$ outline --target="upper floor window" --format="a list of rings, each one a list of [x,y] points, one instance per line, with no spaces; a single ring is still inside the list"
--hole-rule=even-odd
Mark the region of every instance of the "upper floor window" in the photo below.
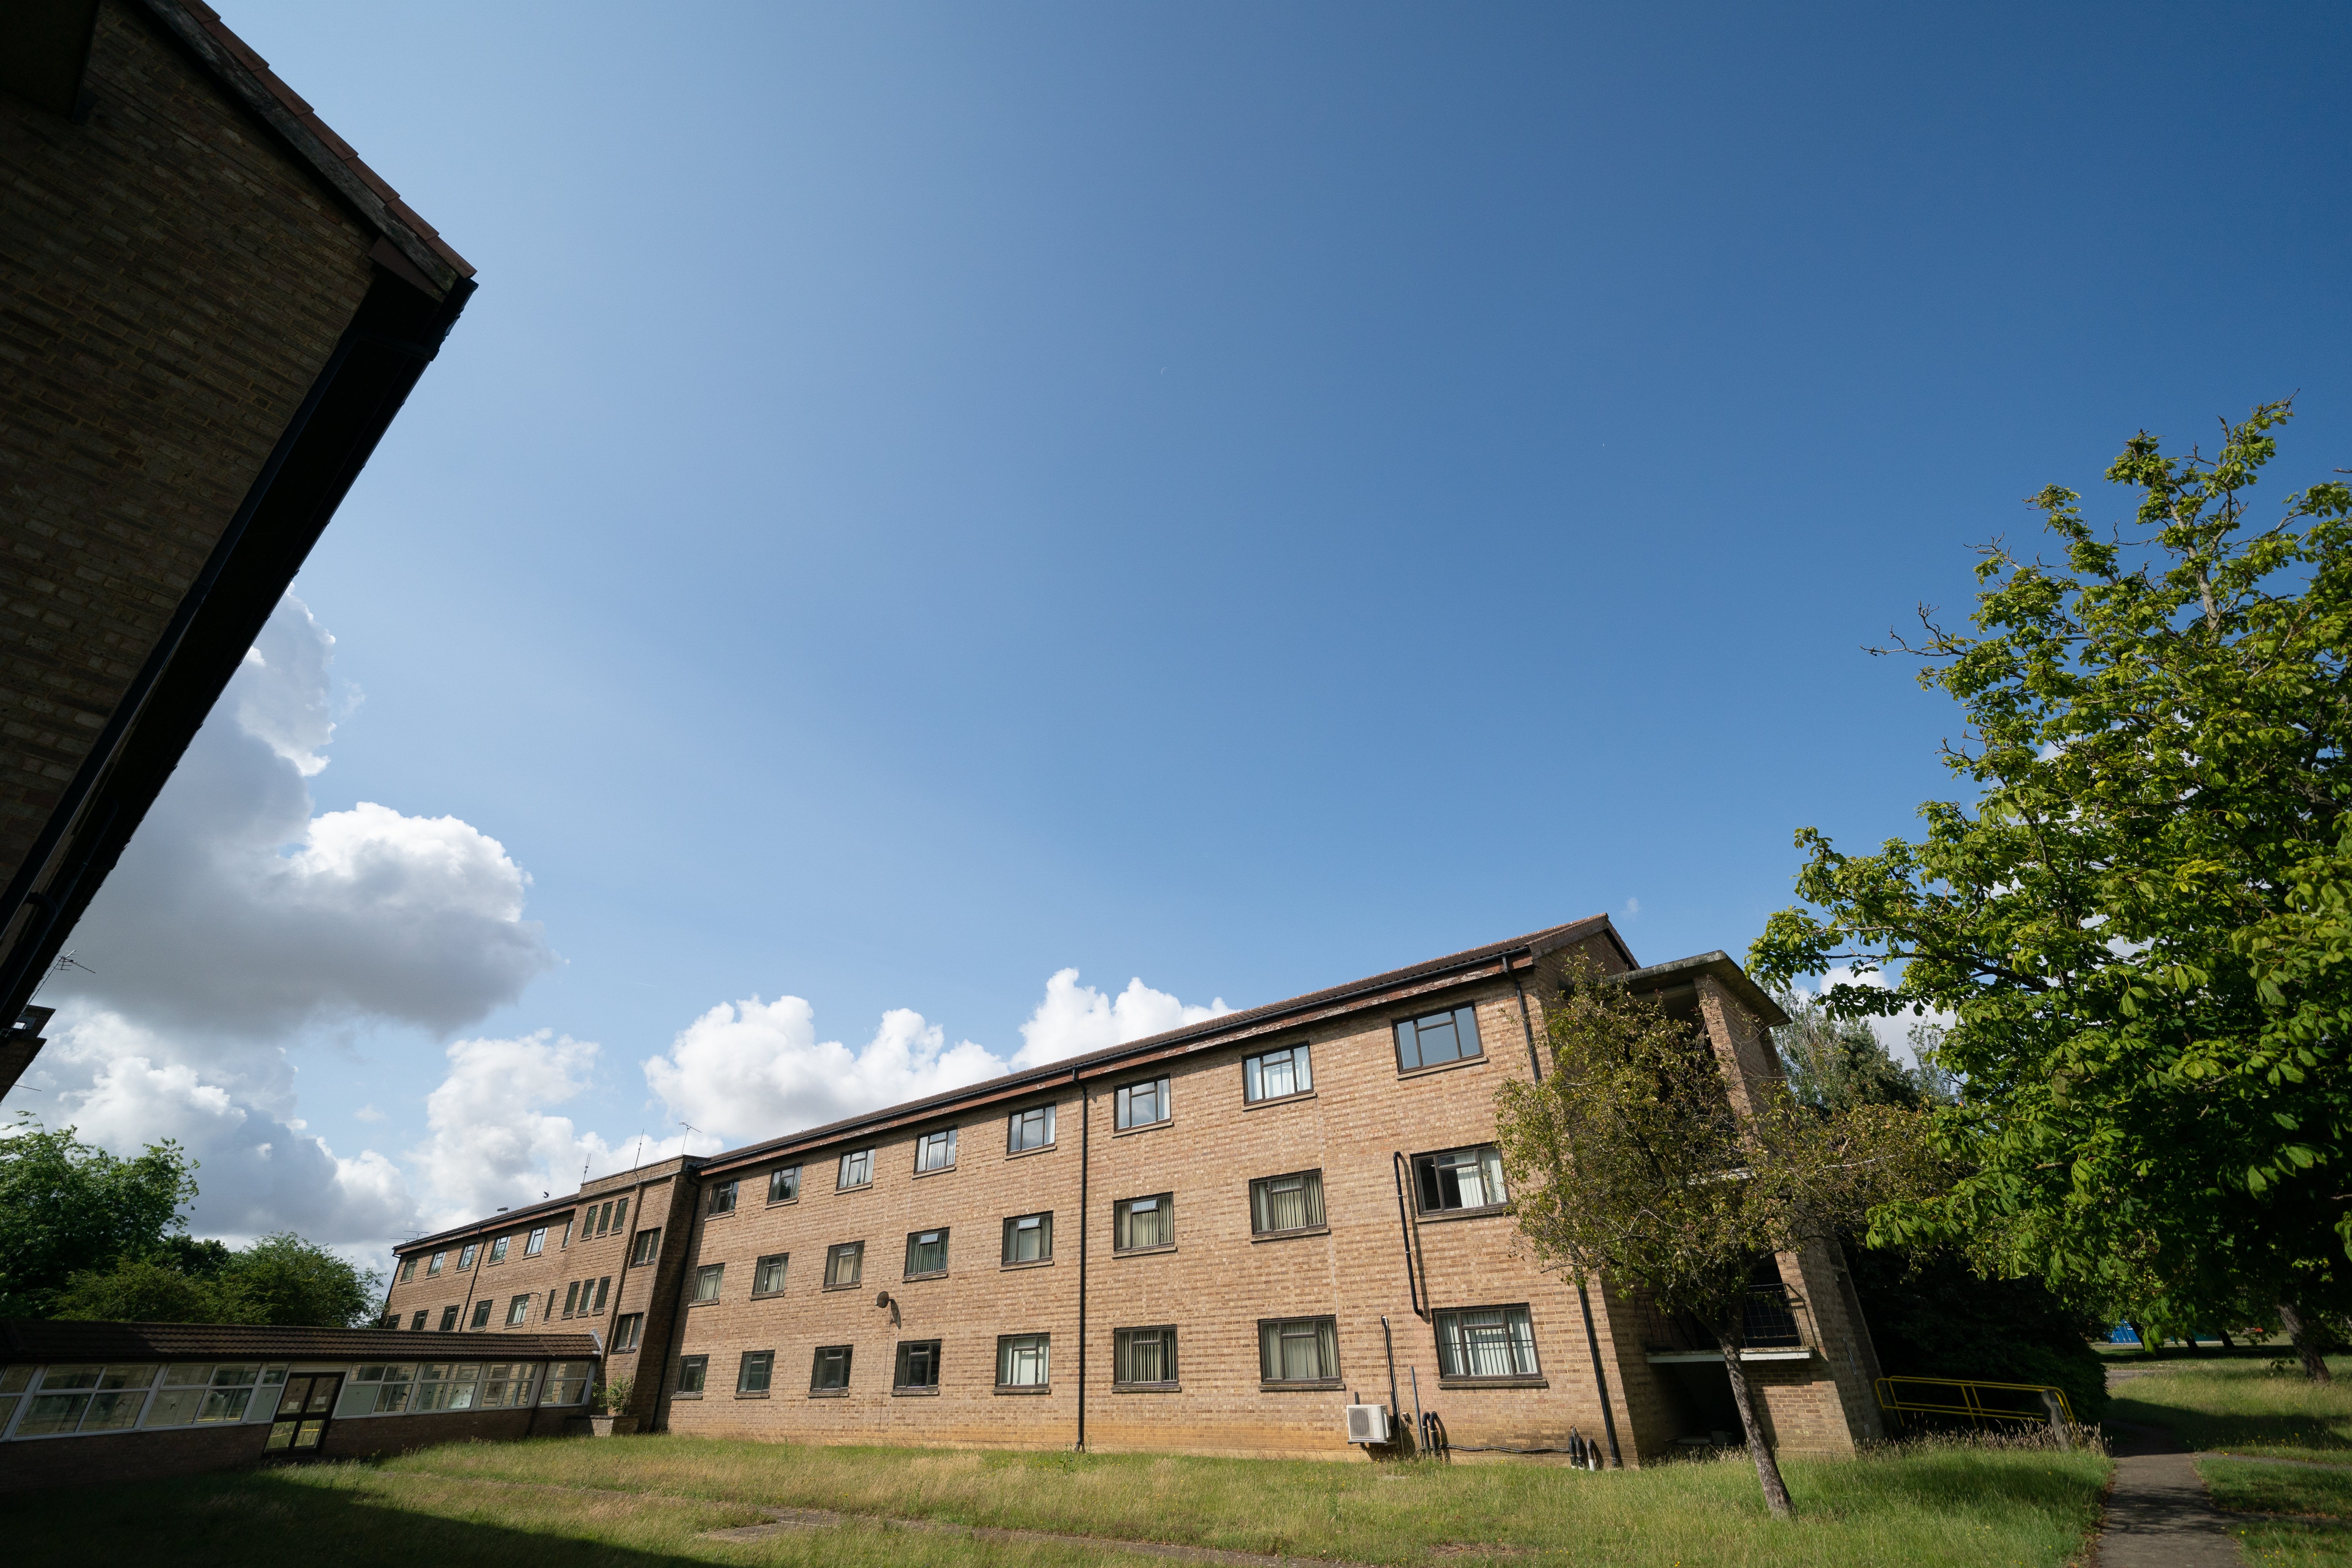
[[[403,1284],[414,1279],[419,1258],[412,1254],[402,1261],[399,1279]]]
[[[778,1167],[770,1173],[767,1201],[772,1204],[793,1201],[800,1195],[801,1166]]]
[[[637,1350],[641,1342],[644,1317],[641,1312],[620,1316],[614,1322],[613,1349],[616,1352],[626,1352]]]
[[[1465,1006],[1396,1023],[1394,1029],[1398,1064],[1401,1071],[1481,1057],[1482,1052],[1474,1007]]]
[[[733,1212],[736,1207],[740,1184],[734,1180],[713,1184],[709,1190],[706,1213],[712,1215],[720,1215]]]
[[[837,1191],[869,1185],[872,1180],[874,1151],[870,1148],[845,1153],[840,1159],[837,1178]]]
[[[913,1233],[908,1237],[905,1272],[907,1278],[946,1273],[948,1266],[949,1230],[941,1228]]]
[[[655,1262],[658,1252],[661,1231],[660,1227],[651,1227],[638,1232],[633,1241],[630,1262],[633,1267],[647,1266]]]
[[[428,1278],[436,1277],[442,1272],[446,1256],[446,1252],[434,1252],[429,1260],[426,1272]]]
[[[543,1251],[548,1232],[545,1226],[535,1228],[530,1231],[524,1251],[527,1257],[540,1256]]]
[[[1414,1156],[1413,1164],[1420,1211],[1427,1213],[1498,1206],[1508,1201],[1498,1148],[1490,1144]]]
[[[521,1326],[527,1323],[530,1308],[533,1298],[532,1294],[528,1292],[513,1296],[509,1302],[506,1322],[509,1327]]]
[[[697,1302],[710,1302],[719,1300],[724,1267],[724,1263],[701,1266],[698,1270],[695,1280],[693,1300]]]
[[[1451,1377],[1534,1377],[1539,1373],[1528,1308],[1523,1306],[1439,1312],[1433,1316],[1441,1375]]]
[[[953,1128],[924,1136],[917,1143],[916,1171],[921,1173],[949,1169],[955,1164],[957,1135]]]
[[[752,1289],[753,1296],[765,1296],[781,1292],[784,1288],[789,1255],[782,1253],[761,1257],[756,1262]]]
[[[1121,1201],[1114,1205],[1115,1226],[1114,1250],[1128,1250],[1172,1245],[1172,1194],[1163,1194]]]
[[[1170,1099],[1170,1080],[1165,1077],[1118,1089],[1115,1100],[1116,1126],[1121,1130],[1165,1121],[1171,1120]]]
[[[1055,1114],[1053,1106],[1047,1105],[1011,1113],[1008,1125],[1008,1152],[1016,1153],[1050,1145],[1055,1142]]]
[[[469,1326],[474,1331],[488,1329],[494,1306],[493,1300],[486,1297],[477,1300]]]
[[[1326,1222],[1321,1171],[1318,1170],[1253,1181],[1250,1184],[1252,1227],[1255,1235],[1323,1227]]]
[[[1313,1087],[1308,1047],[1303,1044],[1244,1059],[1245,1103],[1310,1092]]]
[[[828,1288],[845,1288],[858,1285],[862,1272],[863,1241],[834,1245],[829,1250],[826,1261],[824,1285]]]
[[[1009,1264],[1046,1261],[1052,1258],[1052,1213],[1046,1212],[1009,1217],[1003,1221],[1003,1263]]]
[[[480,1248],[480,1243],[468,1243],[462,1247],[457,1268],[458,1271],[471,1270]]]
[[[502,1263],[506,1258],[511,1238],[508,1236],[500,1236],[491,1242],[488,1262],[492,1264]]]
[[[438,1325],[438,1331],[446,1333],[455,1331],[457,1328],[460,1309],[457,1305],[450,1305],[444,1308],[441,1319]]]

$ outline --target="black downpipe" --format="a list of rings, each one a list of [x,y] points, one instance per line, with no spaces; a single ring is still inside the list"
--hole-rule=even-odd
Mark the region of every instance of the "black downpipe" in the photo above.
[[[1600,1399],[1612,1468],[1623,1468],[1610,1397],[1609,1387],[1601,1353],[1598,1347],[1596,1329],[1586,1286],[1580,1279],[1578,1289],[1596,1384]]]
[[[1522,1018],[1523,1033],[1534,1081],[1540,1083],[1542,1073],[1538,1054],[1532,1035],[1530,1010],[1525,989],[1512,965],[1509,958],[1507,954],[1503,961],[1506,972],[1511,976],[1518,1001]],[[1534,962],[1530,952],[1530,963]]]
[[[1391,1394],[1389,1405],[1389,1423],[1391,1445],[1395,1443],[1399,1422],[1399,1397],[1395,1373],[1392,1336],[1388,1318],[1382,1313],[1381,1320],[1382,1327]]]
[[[1426,1284],[1425,1258],[1421,1260],[1420,1281],[1416,1285],[1415,1257],[1418,1237],[1409,1216],[1406,1189],[1410,1184],[1402,1152],[1392,1151],[1392,1175],[1396,1184],[1401,1231],[1404,1245],[1410,1297],[1415,1315],[1428,1321],[1433,1299],[1429,1298]]]
[[[1081,1184],[1079,1226],[1080,1249],[1078,1278],[1078,1339],[1077,1435],[1074,1451],[1084,1453],[1086,1445],[1087,1382],[1087,1298],[1089,1244],[1092,1220],[1089,1205],[1090,1097],[1074,1070],[1072,1082],[1079,1087],[1081,1105]]]

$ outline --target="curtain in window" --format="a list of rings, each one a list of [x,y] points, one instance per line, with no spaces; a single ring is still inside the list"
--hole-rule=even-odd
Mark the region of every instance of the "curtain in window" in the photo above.
[[[1318,1227],[1326,1223],[1320,1172],[1308,1172],[1252,1183],[1254,1227],[1258,1233]]]
[[[1119,1208],[1114,1245],[1120,1249],[1168,1245],[1172,1243],[1172,1197],[1167,1194],[1156,1197],[1131,1200]]]
[[[1516,1307],[1438,1314],[1440,1369],[1444,1375],[1478,1377],[1534,1376],[1538,1370],[1528,1309]]]
[[[1160,1383],[1176,1381],[1174,1329],[1120,1330],[1117,1336],[1114,1380],[1120,1383]]]
[[[1262,1372],[1266,1381],[1310,1381],[1337,1377],[1336,1329],[1334,1321],[1328,1318],[1275,1321],[1262,1324]]]

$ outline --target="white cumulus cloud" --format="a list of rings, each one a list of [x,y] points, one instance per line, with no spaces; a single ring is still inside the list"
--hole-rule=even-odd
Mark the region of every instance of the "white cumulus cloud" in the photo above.
[[[1025,1043],[1014,1058],[1014,1067],[1026,1068],[1125,1043],[1205,1020],[1231,1010],[1220,996],[1208,1005],[1186,1005],[1174,995],[1148,987],[1139,977],[1131,977],[1126,989],[1114,997],[1078,984],[1079,971],[1066,967],[1049,977],[1045,997],[1020,1031]]]

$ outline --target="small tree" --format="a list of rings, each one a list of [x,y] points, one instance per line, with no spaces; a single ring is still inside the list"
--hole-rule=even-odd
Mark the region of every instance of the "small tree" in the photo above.
[[[1538,1083],[1510,1080],[1498,1094],[1497,1139],[1514,1194],[1517,1226],[1541,1264],[1586,1283],[1601,1275],[1647,1289],[1663,1310],[1703,1323],[1723,1351],[1727,1379],[1768,1507],[1778,1517],[1790,1517],[1793,1507],[1759,1420],[1740,1355],[1753,1275],[1760,1259],[1855,1228],[1872,1205],[1927,1190],[1933,1171],[1921,1111],[1868,1103],[1833,1111],[1799,1106],[1778,1079],[1733,1087],[1707,1043],[1653,1003],[1590,971],[1570,985],[1549,1016],[1550,1073]]]

